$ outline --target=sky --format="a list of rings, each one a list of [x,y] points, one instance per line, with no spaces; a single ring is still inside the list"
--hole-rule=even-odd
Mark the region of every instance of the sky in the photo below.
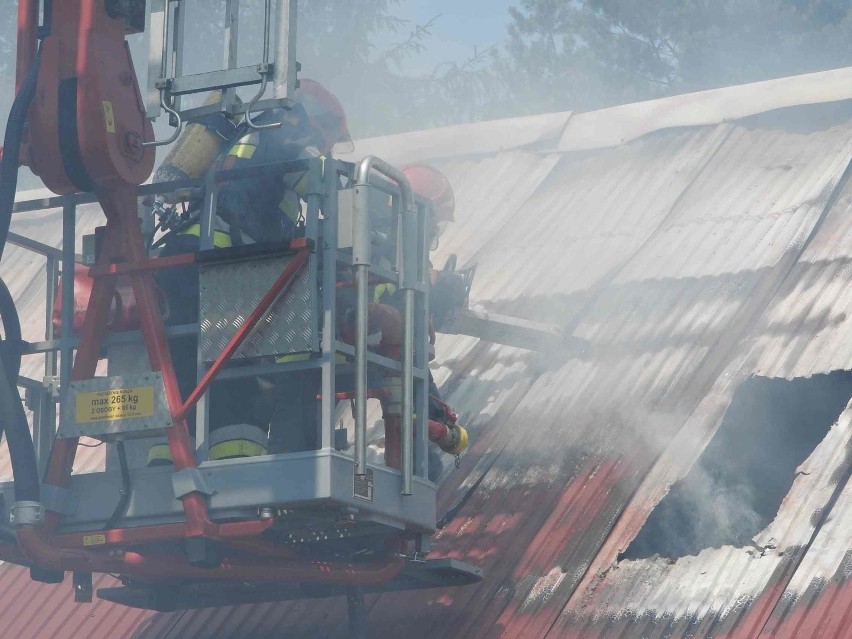
[[[432,37],[426,41],[427,49],[416,58],[407,62],[403,71],[414,74],[431,71],[438,63],[463,61],[472,57],[475,45],[479,50],[502,42],[506,37],[506,31],[509,20],[508,7],[520,5],[520,0],[400,0],[399,5],[391,9],[393,14],[410,21],[414,25],[426,23],[435,16],[439,16],[432,28]]]

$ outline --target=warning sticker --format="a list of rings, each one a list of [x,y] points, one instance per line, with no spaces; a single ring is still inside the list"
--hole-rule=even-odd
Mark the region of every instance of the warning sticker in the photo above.
[[[109,101],[102,101],[106,130],[110,133],[115,133],[116,131],[114,112],[112,103]]]
[[[154,386],[139,387],[80,393],[76,394],[76,423],[79,424],[135,418],[143,418],[154,417]]]
[[[102,545],[106,544],[106,536],[102,534],[93,534],[89,535],[83,535],[83,545],[86,546]]]

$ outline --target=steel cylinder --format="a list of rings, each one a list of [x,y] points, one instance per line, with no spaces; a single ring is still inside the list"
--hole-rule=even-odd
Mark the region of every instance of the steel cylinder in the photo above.
[[[156,171],[154,178],[154,182],[163,182],[202,177],[210,167],[222,151],[227,141],[204,124],[194,123],[187,126]],[[210,93],[205,101],[205,105],[215,104],[221,99],[221,91],[215,91]]]

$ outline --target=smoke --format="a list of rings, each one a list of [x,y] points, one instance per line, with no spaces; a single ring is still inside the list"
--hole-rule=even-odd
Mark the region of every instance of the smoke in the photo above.
[[[472,0],[467,3],[413,0],[299,2],[297,52],[304,76],[320,80],[336,93],[348,111],[352,133],[356,138],[486,119],[568,110],[586,110],[690,91],[832,68],[852,63],[850,10],[839,3],[771,0],[676,3],[653,1],[642,3],[619,0],[604,3],[583,1],[557,3],[532,0]],[[186,18],[187,57],[183,71],[186,75],[223,67],[223,40],[224,0],[186,0],[180,4]],[[244,0],[240,5],[239,65],[253,65],[261,60],[263,0]],[[11,103],[15,36],[14,19],[0,24],[0,118],[6,114]],[[129,37],[141,80],[147,76],[147,34]],[[158,123],[158,134],[167,134],[168,125]],[[253,86],[242,91],[243,97],[251,96]]]
[[[744,382],[737,390],[716,434],[687,476],[675,484],[653,512],[622,558],[637,559],[657,555],[674,559],[697,554],[704,548],[718,548],[724,545],[745,546],[772,521],[794,480],[796,469],[823,439],[852,396],[852,371],[836,371],[829,374],[790,380],[754,377]]]

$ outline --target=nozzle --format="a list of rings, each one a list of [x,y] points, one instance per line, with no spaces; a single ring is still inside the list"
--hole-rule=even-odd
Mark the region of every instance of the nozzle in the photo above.
[[[467,447],[469,442],[468,431],[463,427],[453,423],[449,424],[430,420],[429,424],[430,434],[430,439],[439,445],[442,451],[457,456],[461,454]]]
[[[456,425],[449,428],[450,432],[454,433],[456,441],[455,446],[449,450],[444,449],[447,453],[458,456],[465,450],[467,449],[469,442],[469,436],[467,430],[463,427],[459,425]]]

